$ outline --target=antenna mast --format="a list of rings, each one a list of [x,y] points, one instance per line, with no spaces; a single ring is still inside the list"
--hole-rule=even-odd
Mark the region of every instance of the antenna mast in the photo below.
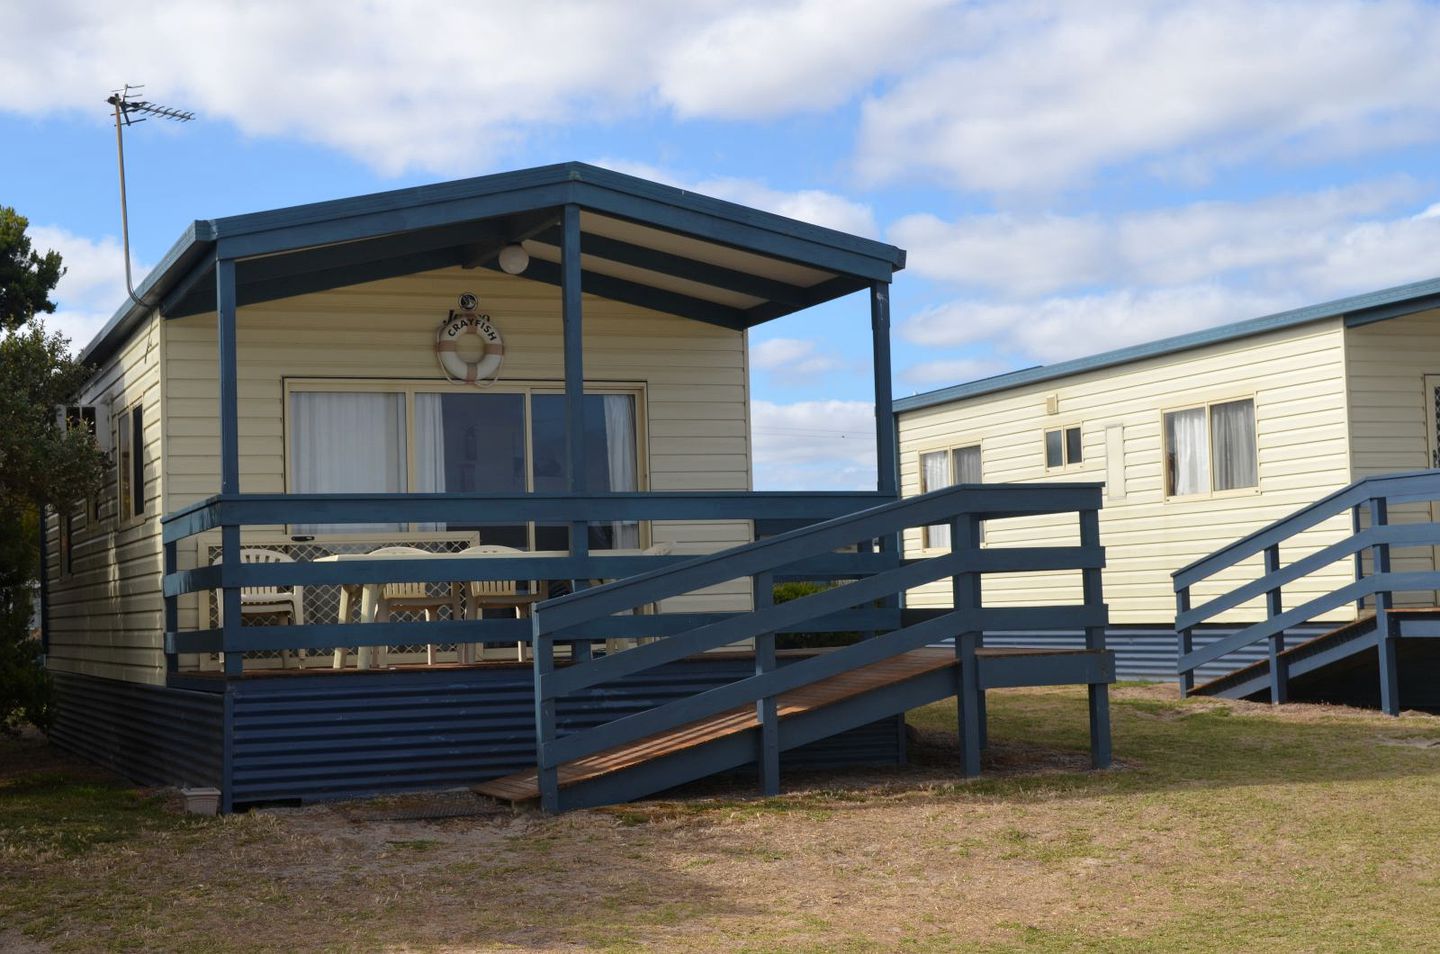
[[[143,90],[143,85],[126,84],[122,90],[112,92],[105,102],[113,106],[116,132],[125,274],[127,291],[132,301],[143,307],[150,307],[155,303],[142,301],[135,293],[132,282],[130,249],[128,235],[128,218],[123,140],[123,128],[153,117],[168,119],[180,122],[188,122],[195,118],[192,112],[161,106],[145,100],[131,100],[130,96]]]

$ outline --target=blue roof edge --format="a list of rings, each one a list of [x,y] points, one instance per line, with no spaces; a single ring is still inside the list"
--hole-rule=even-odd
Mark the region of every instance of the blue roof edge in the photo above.
[[[889,264],[894,272],[906,267],[905,250],[874,240],[581,162],[573,161],[255,212],[192,222],[135,291],[139,299],[158,301],[218,239],[299,224],[339,219],[384,208],[400,209],[444,202],[473,195],[514,189],[541,182],[582,182],[631,195],[683,205],[697,212],[768,229],[791,238],[840,249]],[[106,359],[154,307],[126,301],[83,349],[79,359],[89,364]]]
[[[1425,307],[1440,307],[1440,277],[1375,291],[1145,343],[1085,357],[998,375],[896,399],[892,406],[896,414],[1115,366],[1134,361],[1157,357],[1331,318],[1363,316],[1370,308],[1383,310],[1374,320],[1385,320],[1405,313],[1383,313],[1391,306],[1411,300],[1432,299]]]

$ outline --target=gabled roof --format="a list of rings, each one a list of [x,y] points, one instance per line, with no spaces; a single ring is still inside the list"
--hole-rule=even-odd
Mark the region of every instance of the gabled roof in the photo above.
[[[1440,277],[1336,300],[1050,365],[1033,367],[897,399],[893,402],[896,413],[921,409],[957,400],[975,397],[1210,345],[1244,338],[1325,319],[1343,318],[1347,328],[1368,324],[1440,307]]]
[[[582,288],[589,293],[740,330],[891,279],[905,265],[905,253],[894,246],[589,165],[573,162],[193,223],[136,290],[149,307],[126,303],[82,353],[82,361],[98,362],[111,354],[156,304],[165,318],[205,313],[215,308],[214,261],[236,259],[237,299],[242,305],[451,266],[497,268],[496,256],[505,245],[522,242],[532,259],[523,277],[553,284],[560,283],[560,214],[570,203],[581,208]]]

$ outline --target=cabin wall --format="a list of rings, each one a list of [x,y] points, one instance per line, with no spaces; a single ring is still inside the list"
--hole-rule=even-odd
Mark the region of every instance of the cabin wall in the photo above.
[[[95,501],[77,501],[70,511],[72,529],[69,568],[61,558],[61,515],[52,511],[46,518],[47,603],[49,630],[47,665],[54,672],[163,685],[165,678],[162,632],[160,513],[163,489],[160,463],[163,453],[162,402],[163,327],[153,316],[100,368],[78,397],[79,402],[102,405],[97,426],[113,430],[117,416],[136,404],[143,405],[144,517],[119,524],[115,466],[109,468],[104,489]]]
[[[1436,446],[1434,392],[1427,394],[1426,375],[1438,376],[1431,384],[1440,383],[1440,309],[1346,329],[1351,456],[1355,479],[1381,474],[1421,470],[1437,466],[1432,454]],[[1398,572],[1432,571],[1436,565],[1432,547],[1392,548],[1392,568]],[[1391,522],[1428,522],[1433,519],[1429,503],[1395,505],[1389,514]],[[1408,594],[1396,600],[1401,605],[1434,605],[1433,594]]]
[[[486,270],[453,268],[242,307],[237,322],[241,489],[245,492],[285,492],[285,384],[287,379],[396,379],[444,382],[432,350],[435,330],[463,292],[474,292],[501,332],[507,353],[500,381],[563,383],[559,288]],[[640,486],[654,491],[750,490],[750,456],[746,338],[742,333],[586,295],[583,310],[585,376],[588,384],[615,383],[643,387],[642,427],[649,430],[648,447],[642,439]],[[218,492],[219,481],[216,322],[214,313],[168,321],[166,452],[166,513]],[[713,552],[751,539],[749,521],[693,521],[655,524],[653,541],[673,543],[676,554]],[[749,588],[736,583],[666,604],[671,610],[748,609]],[[200,604],[193,597],[182,605],[181,627],[194,627]],[[179,554],[180,567],[197,565],[202,537]]]
[[[1170,625],[1175,613],[1171,572],[1349,483],[1349,468],[1344,331],[1337,318],[900,414],[902,494],[920,493],[920,453],[980,443],[983,482],[1106,481],[1113,475],[1123,486],[1108,486],[1100,521],[1107,559],[1102,585],[1114,624]],[[1166,498],[1162,412],[1203,403],[1254,397],[1260,487],[1208,495]],[[1020,576],[987,575],[983,589],[986,605],[1027,605],[1081,602],[1079,572]],[[990,521],[984,546],[1068,545],[1079,541],[1074,517]],[[1081,426],[1084,462],[1059,470],[1046,470],[1043,432],[1049,428]],[[1289,606],[1346,582],[1352,569],[1346,563],[1285,590]],[[1194,589],[1195,605],[1255,576],[1261,563],[1258,556]],[[1302,536],[1300,544],[1281,556],[1285,563],[1349,533],[1349,522],[1334,519]],[[911,605],[947,605],[948,586],[931,585],[911,593]],[[1258,600],[1217,618],[1224,623],[1264,617]],[[906,551],[922,550],[920,530],[906,534]],[[1047,397],[1058,399],[1058,413],[1047,413]]]

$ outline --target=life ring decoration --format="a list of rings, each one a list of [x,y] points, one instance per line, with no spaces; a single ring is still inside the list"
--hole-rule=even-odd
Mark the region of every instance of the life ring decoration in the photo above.
[[[477,311],[478,301],[474,295],[467,293],[460,297],[458,309],[450,311],[448,318],[437,328],[434,348],[439,366],[449,381],[481,387],[493,385],[497,379],[504,360],[505,350],[501,334],[488,315]]]

